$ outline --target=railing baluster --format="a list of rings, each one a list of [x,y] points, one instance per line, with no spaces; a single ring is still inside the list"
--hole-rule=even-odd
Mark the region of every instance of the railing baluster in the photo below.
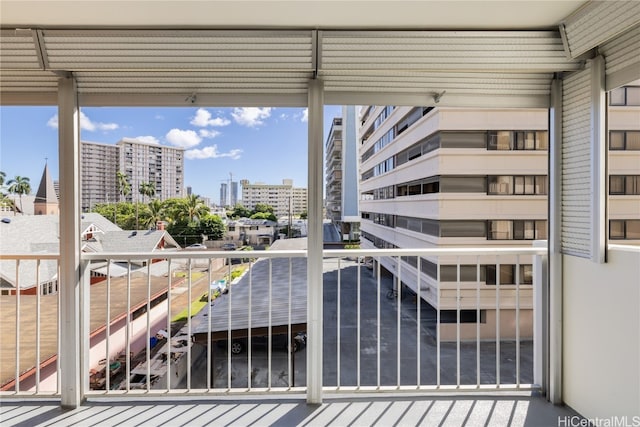
[[[111,286],[111,260],[107,260],[107,276],[106,287],[107,285],[106,294],[107,303],[106,314],[105,344],[105,359],[108,365],[110,350],[110,340],[111,336],[110,327],[110,323],[111,293],[110,284]],[[110,390],[110,377],[107,373],[105,376],[105,394]]]
[[[292,364],[293,344],[294,342],[292,332],[292,272],[292,258],[288,258],[289,262],[289,268],[288,295],[288,305],[287,303],[288,311],[288,331],[287,338],[288,368],[287,370],[288,374],[288,384],[290,389],[293,386],[292,381]]]
[[[520,388],[520,285],[520,256],[516,254],[516,321],[516,384],[517,388]]]
[[[337,285],[337,344],[337,387],[339,390],[341,383],[341,258],[338,258]]]
[[[191,333],[192,319],[191,321],[192,309],[192,303],[193,299],[192,292],[192,284],[193,286],[192,277],[193,272],[192,267],[192,259],[191,256],[188,260],[188,287],[187,292],[188,296],[187,303],[187,363],[186,373],[187,385],[187,390],[190,391],[191,389],[191,368],[192,364],[191,357],[192,338]]]
[[[40,326],[41,320],[41,298],[42,290],[40,286],[40,267],[41,263],[40,259],[36,259],[36,282],[37,286],[36,295],[36,346],[35,369],[36,382],[35,384],[36,394],[39,394],[40,390],[40,364],[40,340],[41,330]]]
[[[272,269],[272,259],[269,259],[269,265],[268,272],[269,270],[268,293],[268,336],[267,340],[268,344],[268,370],[267,374],[268,378],[268,389],[271,389],[272,385],[272,377],[271,373],[272,369],[272,280],[273,276]]]
[[[61,355],[61,337],[60,330],[62,322],[61,311],[61,302],[62,297],[60,292],[61,288],[59,281],[61,272],[60,260],[58,257],[57,262],[56,274],[57,280],[57,287],[56,291],[57,307],[57,355]],[[61,364],[59,358],[56,361],[56,391],[58,395],[61,395]],[[84,306],[83,309],[87,309]]]
[[[207,329],[206,370],[206,388],[208,391],[212,388],[211,385],[211,354],[212,350],[211,331],[211,315],[212,301],[211,303],[212,295],[211,289],[212,279],[212,271],[213,267],[212,258],[208,258],[208,270],[207,278],[208,282],[207,303]],[[171,377],[167,377],[168,383],[170,378]],[[169,364],[171,359],[167,359]]]
[[[21,323],[20,307],[21,303],[21,297],[20,276],[19,272],[21,263],[20,260],[16,260],[16,306],[16,333],[15,337],[16,347],[16,354],[15,377],[15,383],[14,390],[16,394],[20,392],[20,337],[21,333],[20,329]],[[39,288],[39,283],[36,287]]]
[[[417,312],[416,338],[417,346],[416,363],[417,361],[417,370],[416,383],[418,389],[421,385],[421,278],[421,257],[417,256]]]
[[[252,271],[253,261],[250,261],[249,266],[249,282],[248,321],[248,332],[247,330],[248,338],[248,343],[247,356],[248,360],[247,367],[247,375],[249,387],[250,390],[253,386],[251,379],[252,369],[252,275]]]
[[[480,330],[481,316],[480,303],[481,302],[480,295],[480,280],[481,276],[480,274],[481,270],[480,265],[480,257],[479,254],[476,258],[476,369],[477,383],[476,385],[479,389],[481,382],[480,359]]]
[[[126,304],[127,311],[126,312],[126,330],[125,335],[126,357],[126,370],[127,374],[131,373],[131,339],[130,335],[131,327],[131,262],[129,259],[127,262],[127,281]],[[126,378],[126,391],[129,392],[130,390],[130,375],[127,375]]]
[[[442,293],[440,278],[440,258],[438,255],[436,262],[436,291],[437,293],[436,298],[437,302],[436,315],[436,387],[439,388],[441,384],[441,371],[440,366],[441,364],[440,357],[441,321],[440,323],[441,317],[440,311],[441,303],[441,291]]]
[[[397,277],[397,293],[396,297],[397,335],[397,352],[396,356],[397,364],[396,368],[397,382],[396,386],[400,389],[401,383],[401,300],[402,296],[401,294],[402,290],[401,271],[402,268],[401,263],[401,257],[396,257],[398,274]]]
[[[500,386],[500,287],[501,271],[500,258],[501,257],[497,256],[496,275],[496,384],[499,389]]]
[[[151,346],[150,341],[151,337],[150,332],[151,310],[151,269],[150,271],[151,263],[151,259],[147,259],[147,278],[146,315],[146,360],[147,382],[147,391],[150,391],[151,387],[150,381],[151,377]]]
[[[380,388],[381,384],[381,296],[380,263],[380,258],[376,258],[376,268],[377,290],[377,387]]]
[[[172,290],[173,286],[172,259],[168,259],[168,270],[167,275],[168,279],[167,298],[167,334],[166,367],[166,382],[167,392],[169,392],[171,388],[171,378],[173,378],[171,375],[171,356],[172,334],[171,310],[172,306]],[[131,375],[127,371],[127,376]]]
[[[360,257],[356,257],[357,261],[356,267],[357,269],[357,281],[356,286],[357,290],[356,303],[357,306],[356,310],[357,322],[357,326],[356,330],[357,336],[356,345],[357,349],[356,358],[357,356],[356,365],[356,376],[357,374],[356,383],[358,390],[361,384],[361,377],[360,373],[361,365],[361,345],[360,341],[361,337],[360,333],[361,329],[361,323],[360,319],[361,315],[361,270]]]
[[[456,329],[456,383],[457,387],[460,387],[460,342],[461,338],[460,333],[461,320],[460,311],[460,283],[461,279],[460,270],[460,256],[458,256],[456,266],[457,273],[456,292],[456,316],[457,320]]]

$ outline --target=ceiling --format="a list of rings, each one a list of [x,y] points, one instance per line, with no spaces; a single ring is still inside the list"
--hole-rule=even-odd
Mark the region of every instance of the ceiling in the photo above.
[[[583,66],[579,60],[569,58],[558,28],[559,23],[586,2],[582,1],[309,1],[58,1],[0,0],[0,101],[4,104],[56,104],[58,77],[73,73],[82,105],[306,105],[308,80],[319,76],[324,82],[326,103],[372,103],[430,105],[440,98],[443,105],[492,106],[546,106],[552,73],[577,70]]]

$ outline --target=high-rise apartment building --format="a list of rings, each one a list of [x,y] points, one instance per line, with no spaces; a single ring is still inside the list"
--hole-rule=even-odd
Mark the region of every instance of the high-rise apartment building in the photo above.
[[[361,111],[360,144],[361,239],[363,247],[396,248],[531,246],[533,240],[547,238],[547,186],[548,111],[543,109],[484,109],[371,106]],[[476,259],[460,262],[462,336],[475,336],[478,321],[484,338],[494,336],[496,330],[495,289],[499,283],[504,296],[515,289],[516,279],[520,284],[520,332],[522,337],[532,335],[532,258],[503,256],[497,261],[494,256],[482,261],[480,276],[482,297],[481,318],[476,318]],[[448,328],[447,319],[456,316],[457,259],[404,257],[399,263],[397,259],[381,258],[381,265],[415,292],[419,282],[422,299],[441,312],[443,337],[455,337],[455,331]],[[499,315],[502,336],[515,336],[516,310],[512,300],[504,300]]]
[[[134,139],[124,138],[116,144],[108,144],[83,141],[81,145],[82,207],[83,211],[89,211],[96,203],[113,203],[121,200],[132,201],[142,201],[142,197],[138,190],[141,183],[148,182],[155,184],[156,193],[154,197],[163,200],[174,197],[182,197],[183,193],[184,173],[184,162],[183,149],[141,142]],[[119,193],[116,176],[117,171],[126,173],[131,189],[130,193],[123,199]]]
[[[116,172],[120,170],[119,165],[119,148],[117,145],[84,141],[81,142],[81,173],[82,211],[87,212],[91,210],[94,205],[101,203],[113,203],[120,200],[116,178]]]
[[[272,184],[258,183],[250,184],[248,180],[242,180],[242,197],[243,205],[249,209],[253,209],[258,204],[266,204],[274,207],[274,214],[278,217],[284,216],[289,214],[298,215],[307,210],[307,188],[293,187],[293,181],[290,179],[284,179],[282,184]]]
[[[116,144],[119,148],[120,170],[127,175],[132,191],[127,197],[127,201],[142,201],[141,196],[138,191],[140,184],[146,182],[155,184],[156,190],[155,197],[161,200],[183,196],[184,174],[184,149],[149,143],[141,142],[134,139],[124,138]]]
[[[220,206],[235,206],[238,202],[238,182],[234,181],[221,183],[220,190]]]
[[[342,106],[342,116],[333,120],[325,146],[326,189],[325,194],[325,201],[326,215],[339,229],[343,240],[359,240],[360,225],[358,185],[358,150],[356,126],[356,115],[355,106]]]
[[[220,188],[220,201],[219,205],[225,207],[223,206],[227,206],[228,202],[228,184],[226,183],[221,183]]]

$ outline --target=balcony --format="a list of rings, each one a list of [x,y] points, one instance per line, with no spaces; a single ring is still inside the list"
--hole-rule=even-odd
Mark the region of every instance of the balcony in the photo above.
[[[307,316],[307,251],[301,250],[253,252],[254,260],[239,252],[168,252],[144,254],[83,254],[83,298],[80,309],[87,323],[80,343],[86,358],[79,373],[85,398],[103,403],[90,409],[99,420],[106,408],[119,408],[125,395],[134,414],[146,407],[142,399],[156,399],[155,406],[162,408],[167,397],[199,399],[250,394],[254,399],[266,392],[274,395],[242,416],[269,417],[274,410],[302,422],[310,416],[316,423],[349,407],[348,418],[370,417],[365,401],[376,406],[374,412],[381,416],[410,409],[426,412],[425,417],[496,419],[531,416],[529,408],[538,408],[545,414],[573,415],[568,409],[550,407],[534,396],[540,391],[541,331],[528,320],[539,307],[532,303],[531,284],[488,285],[479,278],[473,284],[459,280],[445,287],[430,287],[428,277],[402,260],[408,257],[429,258],[461,266],[474,262],[479,268],[482,263],[534,256],[536,260],[533,289],[540,289],[546,276],[542,268],[547,249],[466,249],[327,250],[323,251],[323,300],[314,302],[322,312],[322,340],[308,334],[306,345],[286,346],[314,320]],[[3,342],[3,398],[46,397],[55,401],[60,398],[61,361],[56,357],[62,343],[57,333],[60,311],[66,309],[59,293],[23,295],[1,295]],[[45,263],[57,264],[57,256],[2,255],[0,260],[17,264],[18,277],[45,278]],[[309,375],[321,375],[323,392],[331,397],[319,414],[301,403]],[[498,315],[515,314],[515,330],[495,321],[493,339],[487,339],[485,323],[465,323],[471,311],[479,319],[499,306]],[[28,404],[14,404],[5,399],[2,419],[33,420],[51,415],[30,413]],[[323,362],[319,369],[308,368],[309,352],[320,352]],[[431,393],[473,392],[470,398],[437,398]],[[224,401],[204,404],[214,413],[232,404]],[[219,286],[239,266],[243,266],[241,278]],[[400,273],[394,278],[381,265],[396,265]],[[436,307],[426,303],[427,293],[438,294]],[[103,281],[95,283],[94,271],[104,273]],[[486,400],[485,393],[508,393]],[[401,277],[414,275],[413,287]],[[455,296],[445,310],[445,295]]]

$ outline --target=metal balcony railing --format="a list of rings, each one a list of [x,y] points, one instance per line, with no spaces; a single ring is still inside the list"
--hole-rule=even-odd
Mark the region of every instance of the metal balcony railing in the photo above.
[[[238,392],[304,392],[309,374],[318,370],[325,391],[508,389],[527,390],[539,384],[533,366],[539,362],[539,332],[534,320],[535,294],[546,274],[541,267],[546,248],[384,249],[324,250],[323,300],[311,302],[322,306],[323,319],[307,319],[307,251],[196,251],[82,254],[86,266],[80,307],[83,320],[81,372],[71,373],[81,378],[83,396],[109,396],[163,394],[226,394]],[[57,356],[60,352],[59,315],[64,308],[58,294],[42,287],[32,294],[2,295],[2,396],[60,396],[60,373]],[[29,262],[40,272],[44,262],[58,263],[58,255],[1,255],[0,262],[16,263],[16,282],[21,286],[21,273]],[[321,321],[323,337],[306,336],[308,322]],[[322,365],[307,366],[307,352],[320,352]]]

